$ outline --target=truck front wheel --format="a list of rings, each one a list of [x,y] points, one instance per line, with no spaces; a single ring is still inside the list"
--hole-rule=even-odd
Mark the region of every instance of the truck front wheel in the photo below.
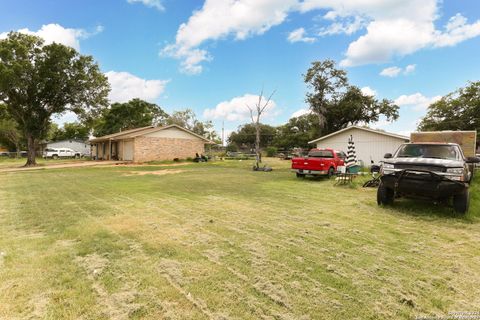
[[[469,191],[467,188],[461,193],[453,196],[453,205],[454,209],[457,213],[464,214],[468,211],[470,199]]]
[[[381,182],[377,190],[377,204],[380,205],[389,205],[393,204],[394,198],[394,191],[391,189],[386,187],[383,182]]]
[[[56,159],[54,160],[58,159],[58,155],[54,155],[53,154],[52,159]]]

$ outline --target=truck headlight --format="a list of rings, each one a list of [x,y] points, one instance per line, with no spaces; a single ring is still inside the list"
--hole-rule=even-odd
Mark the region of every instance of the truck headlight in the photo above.
[[[384,163],[383,166],[384,169],[394,169],[394,164],[386,163]]]
[[[457,174],[463,174],[463,168],[447,168],[446,172],[448,173]]]

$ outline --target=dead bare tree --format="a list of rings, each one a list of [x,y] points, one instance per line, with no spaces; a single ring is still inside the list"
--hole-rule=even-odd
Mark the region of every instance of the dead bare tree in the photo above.
[[[271,101],[271,99],[274,94],[276,90],[273,91],[270,95],[263,104],[264,98],[263,94],[265,90],[262,88],[261,92],[258,98],[258,102],[254,106],[246,105],[250,112],[251,120],[256,130],[255,148],[256,160],[256,168],[259,168],[259,165],[261,162],[260,144],[261,132],[260,120],[262,115],[265,112]]]

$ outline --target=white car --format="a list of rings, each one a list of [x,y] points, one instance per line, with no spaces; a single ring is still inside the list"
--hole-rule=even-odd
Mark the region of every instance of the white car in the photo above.
[[[68,148],[48,148],[44,150],[43,154],[43,158],[51,158],[55,159],[62,158],[80,158],[81,154],[78,152],[72,149]]]

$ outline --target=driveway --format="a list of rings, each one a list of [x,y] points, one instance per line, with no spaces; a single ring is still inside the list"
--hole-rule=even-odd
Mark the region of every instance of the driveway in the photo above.
[[[0,169],[0,173],[3,172],[31,171],[32,170],[54,169],[63,168],[88,167],[95,166],[109,166],[114,165],[125,164],[125,161],[82,161],[80,162],[64,163],[41,166],[31,167],[24,167],[8,168]]]

